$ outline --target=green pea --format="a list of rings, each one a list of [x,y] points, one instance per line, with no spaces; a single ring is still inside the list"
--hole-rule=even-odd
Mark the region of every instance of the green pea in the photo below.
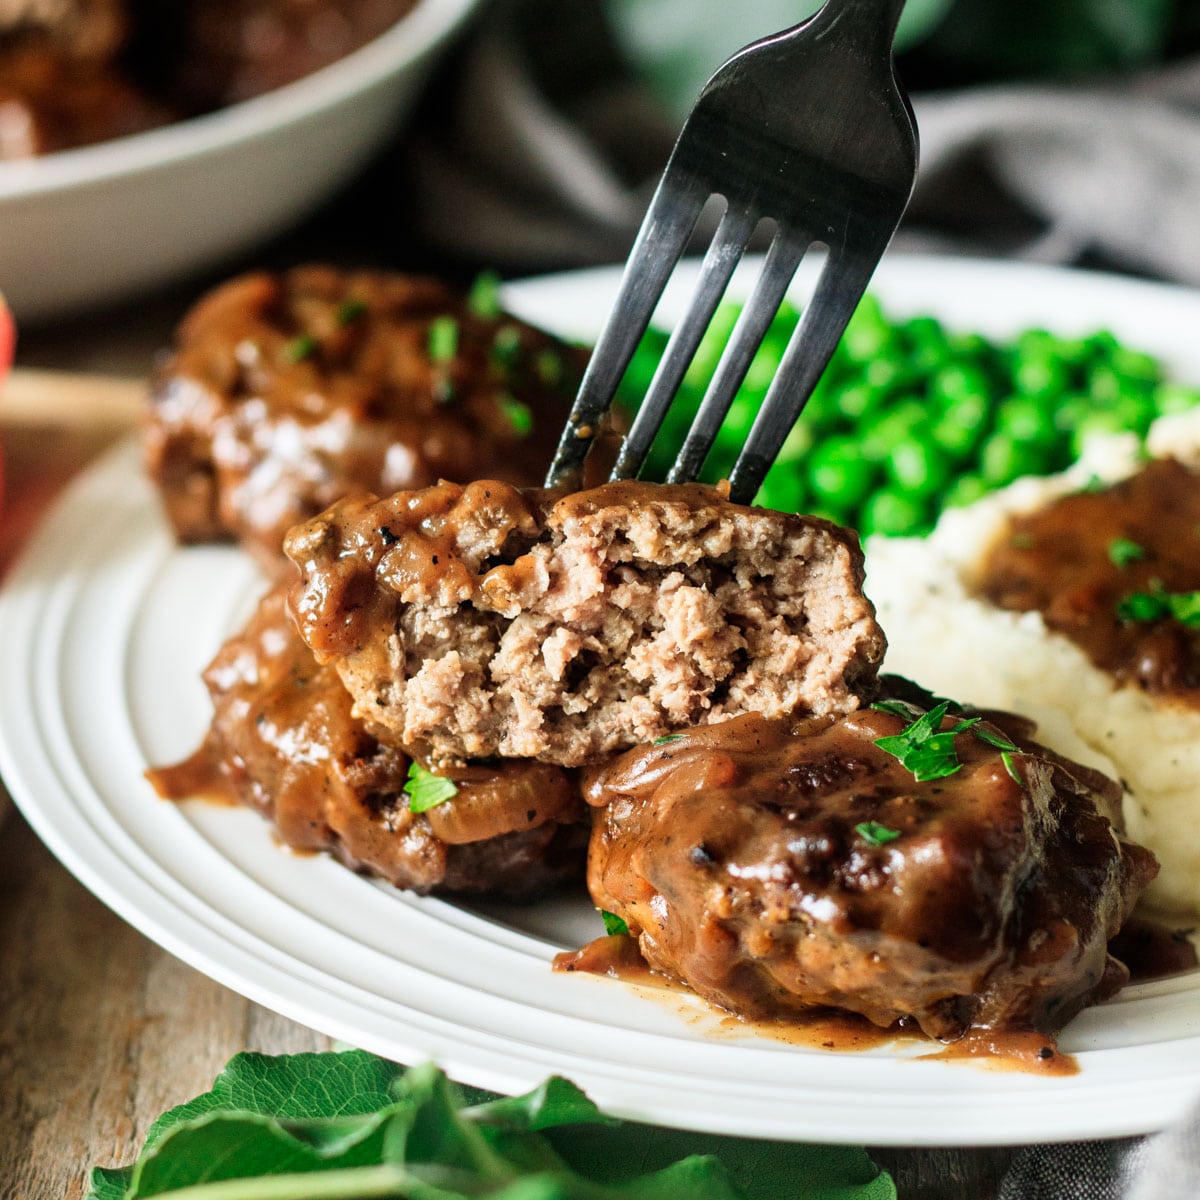
[[[1186,412],[1200,405],[1200,390],[1180,384],[1164,383],[1157,388],[1153,394],[1156,411],[1163,415]]]
[[[866,417],[859,427],[859,435],[864,456],[873,461],[881,461],[886,457],[893,445],[907,437],[912,430],[927,422],[928,418],[926,404],[914,399],[882,407]]]
[[[868,362],[863,373],[863,383],[876,393],[893,393],[905,384],[911,376],[909,371],[896,358],[880,357]]]
[[[1149,394],[1123,394],[1112,407],[1112,411],[1124,429],[1144,436],[1156,414],[1153,396]]]
[[[762,506],[784,512],[799,512],[807,507],[809,498],[802,471],[795,462],[782,463],[778,459],[765,478],[754,502]]]
[[[842,417],[847,421],[856,422],[878,403],[880,398],[878,393],[861,382],[856,381],[837,390],[834,403]]]
[[[634,403],[640,403],[649,387],[658,364],[667,343],[667,335],[656,329],[650,328],[641,340],[624,375],[621,386],[621,393]]]
[[[892,326],[884,315],[880,303],[874,296],[867,294],[862,299],[847,325],[842,340],[848,358],[861,363],[869,363],[883,354],[893,337]]]
[[[1059,439],[1059,431],[1055,424],[1053,411],[1048,405],[1029,395],[1016,395],[1003,400],[997,408],[996,417],[996,426],[1010,434],[1016,441],[1033,443],[1044,446],[1051,446]]]
[[[1110,360],[1113,370],[1127,380],[1136,380],[1148,384],[1157,384],[1162,377],[1161,365],[1151,355],[1120,345],[1113,349]]]
[[[994,345],[980,333],[951,333],[947,339],[948,348],[955,360],[961,363],[976,359],[976,364],[991,364],[996,352]]]
[[[721,304],[716,311],[685,374],[685,384],[702,392],[714,373],[741,311],[740,305],[731,302]]]
[[[912,367],[922,376],[930,375],[945,366],[952,359],[952,352],[941,323],[931,316],[921,316],[912,319],[901,326],[900,330],[907,345],[907,358]]]
[[[933,422],[930,428],[930,436],[946,454],[955,459],[965,459],[971,454],[987,431],[992,406],[988,397],[978,392],[964,396],[952,405],[946,407]]]
[[[743,389],[763,396],[778,372],[786,346],[786,342],[782,343],[765,339],[752,360],[742,384]]]
[[[952,362],[934,376],[930,382],[930,398],[944,406],[956,405],[970,399],[989,396],[991,389],[991,384],[984,370],[974,363]]]
[[[864,458],[857,440],[845,437],[831,437],[816,446],[808,460],[807,478],[811,493],[818,503],[842,511],[849,511],[861,502],[870,491],[876,475],[875,465]]]
[[[812,449],[815,439],[814,431],[802,418],[794,426],[784,441],[775,461],[777,467],[785,466],[789,467],[804,460]],[[767,480],[772,476],[768,473]]]
[[[944,508],[961,507],[974,503],[992,490],[984,479],[974,474],[964,474],[955,479],[943,496],[942,503]]]
[[[1062,363],[1050,353],[1038,354],[1023,354],[1016,359],[1013,365],[1013,381],[1015,389],[1021,393],[1037,396],[1059,394],[1067,384],[1066,373]]]
[[[931,496],[942,490],[949,481],[950,472],[947,460],[940,447],[927,434],[915,431],[906,438],[898,442],[892,447],[885,460],[885,467],[888,477],[903,491],[921,496]]]
[[[1087,395],[1069,394],[1058,399],[1052,406],[1052,417],[1054,424],[1060,435],[1070,436],[1081,420],[1096,408],[1095,402]]]
[[[1072,433],[1072,451],[1076,458],[1081,456],[1088,441],[1098,436],[1108,436],[1130,432],[1126,415],[1115,409],[1096,409],[1082,417]]]
[[[983,480],[993,487],[1003,486],[1021,476],[1041,473],[1044,469],[1044,453],[1034,444],[1021,441],[1005,430],[997,429],[981,445],[979,460],[979,473]]]
[[[927,506],[918,498],[892,488],[880,488],[863,505],[859,519],[859,529],[864,535],[879,534],[886,536],[912,536],[927,531],[931,524],[930,514]]]

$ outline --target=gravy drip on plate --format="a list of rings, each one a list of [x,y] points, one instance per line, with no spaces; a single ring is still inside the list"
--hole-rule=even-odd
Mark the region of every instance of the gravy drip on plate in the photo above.
[[[836,1052],[859,1052],[900,1043],[930,1044],[913,1022],[901,1020],[886,1028],[875,1024],[858,1014],[830,1007],[817,1007],[779,1019],[752,1019],[732,1013],[723,1013],[712,1033],[716,1036],[740,1037],[757,1036],[796,1046]],[[1059,1051],[1053,1037],[1034,1031],[971,1030],[960,1040],[921,1057],[946,1061],[967,1061],[990,1069],[1058,1076],[1076,1074],[1080,1068],[1075,1057]],[[562,952],[554,960],[555,971],[588,973],[612,978],[643,988],[654,988],[668,994],[680,992],[681,985],[671,978],[652,969],[640,955],[635,938],[619,934],[598,938],[576,951]]]
[[[977,588],[994,605],[1011,611],[1038,611],[1049,628],[1070,639],[1116,680],[1200,709],[1200,625],[1190,625],[1166,613],[1145,620],[1121,617],[1130,596],[1184,596],[1200,588],[1200,475],[1173,458],[1151,461],[1134,476],[1104,489],[1067,495],[1034,512],[1014,517],[1002,538],[990,549]]]

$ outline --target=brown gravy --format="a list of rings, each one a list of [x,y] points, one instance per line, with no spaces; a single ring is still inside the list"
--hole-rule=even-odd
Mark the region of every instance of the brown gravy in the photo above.
[[[1102,490],[1067,495],[1034,512],[1013,518],[1004,537],[990,550],[978,587],[980,594],[1008,611],[1039,611],[1048,627],[1074,641],[1099,668],[1111,673],[1118,681],[1171,697],[1191,707],[1200,707],[1200,627],[1189,626],[1169,614],[1134,620],[1117,614],[1120,607],[1132,594],[1187,594],[1200,588],[1200,476],[1176,460],[1152,460],[1134,476]]]

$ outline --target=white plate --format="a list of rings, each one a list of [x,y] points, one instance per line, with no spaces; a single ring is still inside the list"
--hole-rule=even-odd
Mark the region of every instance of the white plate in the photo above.
[[[193,966],[249,997],[328,1034],[406,1062],[432,1057],[463,1081],[506,1091],[523,1088],[552,1072],[569,1076],[615,1113],[682,1127],[798,1140],[878,1144],[990,1144],[1122,1135],[1156,1129],[1178,1115],[1200,1085],[1200,974],[1136,986],[1076,1019],[1060,1040],[1082,1065],[1074,1077],[1051,1079],[912,1058],[913,1047],[839,1055],[740,1034],[679,993],[648,993],[608,979],[550,973],[551,957],[601,931],[585,899],[518,910],[476,909],[402,895],[319,858],[296,857],[276,846],[265,823],[249,811],[159,801],[141,775],[147,764],[168,762],[192,749],[206,725],[207,703],[198,671],[251,604],[261,584],[249,562],[232,549],[173,547],[133,446],[124,446],[79,479],[36,536],[0,599],[0,770],[26,816],[69,869],[125,918]],[[875,289],[898,312],[931,310],[956,325],[1000,334],[1033,323],[1076,332],[1102,325],[1169,360],[1181,375],[1200,381],[1200,294],[1112,279],[1011,266],[896,258],[881,268]],[[508,290],[514,308],[570,333],[593,334],[615,286],[615,273],[604,271],[531,281]]]

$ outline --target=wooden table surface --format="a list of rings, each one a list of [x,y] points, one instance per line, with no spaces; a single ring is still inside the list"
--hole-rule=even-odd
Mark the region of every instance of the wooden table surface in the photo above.
[[[328,1038],[249,1002],[173,958],[104,907],[55,860],[18,813],[10,810],[0,829],[0,1194],[1,1200],[75,1200],[83,1195],[89,1165],[118,1165],[134,1158],[151,1120],[164,1109],[206,1089],[227,1059],[244,1048],[277,1053],[329,1048]],[[45,506],[64,482],[103,447],[133,426],[140,403],[140,388],[119,382],[81,381],[76,377],[18,372],[0,401],[0,433],[5,457],[5,497],[0,519],[0,575]],[[876,1157],[894,1173],[902,1200],[985,1200],[994,1195],[1011,1150],[876,1150]]]

